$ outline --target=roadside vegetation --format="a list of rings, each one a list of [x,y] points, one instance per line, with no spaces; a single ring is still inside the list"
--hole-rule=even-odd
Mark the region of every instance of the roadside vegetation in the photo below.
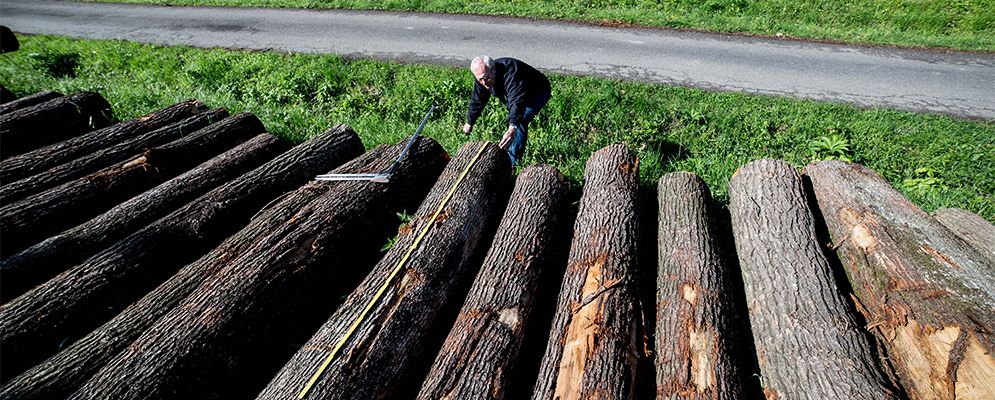
[[[789,0],[686,0],[664,1],[630,0],[552,0],[506,1],[482,0],[470,1],[448,0],[95,0],[109,2],[178,5],[307,8],[408,11],[509,16],[545,19],[581,21],[612,26],[629,25],[803,38],[808,39],[918,47],[935,47],[970,50],[995,51],[995,0],[873,0],[851,1]]]
[[[553,98],[533,124],[524,164],[546,163],[559,167],[575,186],[582,182],[584,162],[593,151],[611,143],[624,142],[640,154],[643,185],[651,191],[661,174],[679,170],[693,171],[706,180],[717,199],[726,201],[728,181],[737,168],[756,158],[781,158],[800,168],[815,159],[840,158],[864,164],[879,172],[928,212],[940,207],[961,207],[995,222],[995,124],[881,109],[864,110],[844,105],[586,78],[552,75]],[[22,96],[50,88],[65,93],[81,90],[97,91],[110,101],[117,119],[131,119],[188,98],[198,98],[210,106],[255,113],[272,133],[300,142],[338,123],[348,123],[359,133],[367,147],[397,142],[410,135],[433,101],[438,107],[423,134],[439,141],[450,153],[469,140],[498,140],[505,126],[506,111],[497,101],[489,104],[471,137],[460,132],[473,76],[464,68],[407,65],[371,60],[348,60],[340,57],[154,46],[120,41],[79,40],[52,36],[21,36],[21,51],[0,55],[0,84]]]

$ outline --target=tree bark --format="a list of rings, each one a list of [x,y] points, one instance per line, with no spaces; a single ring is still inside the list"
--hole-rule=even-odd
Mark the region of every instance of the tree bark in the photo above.
[[[747,395],[744,369],[738,361],[744,357],[741,341],[750,334],[745,327],[748,321],[737,317],[738,306],[734,303],[732,265],[723,253],[721,243],[727,239],[720,236],[714,222],[710,193],[704,181],[690,172],[675,172],[663,176],[659,181],[657,189],[659,206],[658,263],[656,302],[656,395],[658,399],[746,399]]]
[[[859,326],[835,281],[831,267],[818,243],[813,215],[809,208],[800,175],[786,162],[773,160],[758,160],[743,166],[734,174],[730,184],[730,208],[736,247],[743,276],[764,394],[769,399],[799,398],[872,399],[895,398],[874,355],[868,338]]]
[[[127,160],[139,154],[145,149],[179,139],[212,123],[227,117],[228,113],[221,109],[201,114],[205,107],[198,101],[187,101],[134,120],[123,122],[55,145],[49,146],[0,162],[0,180],[5,184],[0,190],[0,202],[8,204],[94,172],[118,162]],[[96,143],[86,143],[89,152],[80,153],[78,148],[67,151],[67,146],[74,147],[84,138],[93,139]],[[107,147],[93,147],[101,143]],[[67,155],[76,156],[68,160]]]
[[[625,399],[634,397],[637,367],[642,353],[642,321],[636,279],[639,230],[639,199],[638,160],[624,145],[616,144],[598,150],[588,160],[585,171],[585,184],[574,228],[574,235],[555,315],[532,399]]]
[[[976,249],[979,253],[987,258],[989,266],[995,266],[995,225],[981,217],[967,210],[955,208],[942,208],[932,213],[933,217],[944,226],[956,235]],[[988,271],[995,277],[995,268]]]
[[[4,105],[11,102],[16,101],[19,97],[5,87],[0,84],[0,105]]]
[[[511,373],[517,362],[526,324],[529,320],[544,265],[560,261],[553,259],[554,242],[563,229],[563,208],[568,188],[565,178],[554,167],[534,165],[523,170],[519,176],[494,240],[467,298],[418,395],[419,399],[457,398],[464,399],[501,399],[505,397]]]
[[[373,270],[308,342],[299,350],[260,394],[261,399],[295,399],[329,354],[329,350],[341,338],[382,286],[386,287],[382,298],[372,304],[372,308],[307,394],[308,399],[366,399],[383,398],[398,394],[395,389],[423,354],[433,354],[437,348],[426,348],[428,333],[434,324],[442,326],[453,321],[439,321],[440,309],[464,297],[453,291],[480,266],[476,254],[482,250],[498,219],[498,211],[508,195],[511,167],[506,153],[495,145],[477,142],[464,145],[447,167],[409,224],[401,229],[395,244]],[[413,245],[425,226],[431,226],[395,280],[388,282],[387,278]],[[436,223],[429,225],[431,217],[453,186],[456,190]],[[458,178],[484,144],[484,150],[463,181],[457,185]]]
[[[17,99],[14,98],[12,93],[10,99],[5,94],[3,98],[4,102],[0,106],[0,114],[4,114],[32,106],[57,98],[65,96],[59,92],[51,91],[43,91],[32,95]]]
[[[0,264],[0,272],[3,276],[0,286],[4,297],[11,298],[45,281],[131,233],[176,209],[212,189],[262,164],[288,148],[285,143],[270,134],[262,134],[164,183],[121,204],[87,222],[54,236],[11,257]],[[164,166],[156,162],[156,167],[148,169],[168,174],[168,169],[177,165]],[[190,155],[201,150],[197,150],[183,153],[187,161],[194,162]],[[79,210],[65,205],[63,209]]]
[[[0,247],[3,254],[11,254],[24,249],[51,235],[76,225],[102,213],[125,200],[137,195],[265,131],[261,122],[253,114],[243,113],[226,119],[170,143],[147,150],[139,156],[26,198],[20,201],[0,207],[0,233],[5,237]],[[19,294],[4,291],[3,298],[8,299]],[[275,142],[268,138],[265,146],[276,146]]]
[[[70,343],[112,317],[118,312],[171,276],[177,269],[201,256],[223,239],[247,224],[249,219],[264,205],[279,195],[302,184],[332,166],[339,165],[363,152],[362,142],[349,127],[339,127],[292,149],[267,163],[204,195],[21,296],[0,307],[0,349],[6,355],[1,359],[4,381],[56,352],[62,342]]]
[[[442,146],[425,138],[408,155],[389,183],[354,182],[326,183],[331,189],[301,209],[211,277],[112,360],[71,398],[78,399],[140,399],[237,398],[258,393],[262,388],[248,382],[267,382],[293,353],[281,354],[284,346],[272,346],[276,343],[293,342],[297,328],[310,328],[311,333],[333,312],[337,297],[348,293],[377,260],[384,239],[397,231],[396,213],[416,208],[444,168],[447,158]],[[378,149],[341,172],[358,172],[355,166],[361,165],[365,171],[380,171],[388,169],[406,143]],[[202,318],[208,314],[216,316],[206,323]],[[343,268],[327,268],[336,264]]]
[[[859,309],[868,322],[868,329],[874,333],[905,389],[913,399],[990,399],[995,386],[995,285],[983,256],[901,195],[880,176],[863,166],[836,161],[825,161],[808,165],[806,170],[841,263],[849,276]]]
[[[0,53],[3,53],[15,51],[19,49],[19,43],[15,35],[8,27],[4,26],[0,26]]]
[[[0,114],[0,139],[2,146],[0,157],[6,159],[52,143],[58,142],[107,125],[110,119],[111,111],[108,102],[99,94],[91,92],[79,92],[6,114]]]

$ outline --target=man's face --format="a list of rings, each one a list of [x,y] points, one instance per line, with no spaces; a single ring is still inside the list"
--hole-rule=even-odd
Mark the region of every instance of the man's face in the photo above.
[[[474,68],[472,72],[473,72],[478,83],[479,83],[486,88],[490,89],[494,81],[494,76],[493,71],[486,68],[486,66],[481,66],[477,68]]]

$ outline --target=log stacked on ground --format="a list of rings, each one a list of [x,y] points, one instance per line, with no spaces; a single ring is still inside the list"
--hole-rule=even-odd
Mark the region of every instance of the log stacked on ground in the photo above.
[[[622,145],[612,145],[597,151],[588,160],[585,171],[585,183],[576,222],[565,276],[561,288],[556,312],[535,389],[534,399],[574,399],[587,398],[614,399],[633,398],[635,390],[636,370],[643,352],[642,341],[643,328],[636,284],[639,228],[638,159]]]
[[[58,98],[6,114],[0,114],[0,156],[4,159],[53,143],[58,142],[107,125],[110,119],[111,112],[108,102],[99,94],[91,92],[81,92]]]
[[[0,26],[0,53],[3,53],[15,51],[19,49],[19,43],[15,35],[8,27],[4,26]]]
[[[0,105],[6,104],[14,101],[18,99],[16,95],[5,87],[0,84]]]
[[[952,232],[977,250],[989,259],[989,265],[995,265],[995,225],[981,217],[967,210],[956,208],[945,208],[939,209],[932,213],[934,218]]]
[[[53,91],[43,91],[15,100],[12,93],[9,102],[6,93],[3,97],[4,101],[0,106],[0,114],[4,114],[39,104],[43,102],[64,96],[63,94]]]
[[[482,250],[500,215],[500,209],[510,189],[510,162],[505,152],[492,144],[476,142],[464,145],[447,167],[407,227],[402,228],[394,245],[373,270],[308,342],[289,361],[258,397],[262,399],[295,399],[330,354],[330,349],[342,339],[355,321],[359,321],[357,327],[307,393],[305,399],[372,399],[399,395],[394,390],[410,371],[411,366],[425,354],[434,355],[434,349],[426,348],[427,334],[434,324],[446,325],[453,321],[439,321],[440,310],[452,302],[462,300],[461,294],[452,292],[475,271],[478,251]],[[433,224],[433,216],[451,190],[453,194]],[[388,278],[403,259],[405,263],[392,280]],[[360,318],[368,304],[372,306],[364,318]],[[374,302],[381,287],[384,295]],[[469,166],[469,170],[461,181],[462,172]],[[422,240],[415,246],[417,237]]]
[[[553,259],[557,235],[563,231],[563,211],[567,190],[565,178],[554,167],[534,165],[523,170],[519,176],[494,240],[467,298],[418,395],[418,399],[458,398],[475,399],[500,399],[505,397],[511,373],[517,362],[526,326],[529,321],[543,268],[559,261]]]
[[[740,360],[744,357],[742,341],[749,336],[746,319],[737,317],[738,308],[733,295],[733,265],[722,252],[722,240],[715,224],[709,190],[700,178],[690,172],[673,172],[659,179],[657,190],[659,206],[658,263],[656,301],[656,337],[655,341],[656,393],[658,399],[745,399],[747,395],[744,369]]]
[[[824,161],[809,165],[805,171],[811,180],[815,195],[842,264],[848,275],[858,302],[858,310],[864,315],[905,389],[913,399],[955,398],[962,399],[990,399],[995,389],[995,284],[983,256],[901,195],[880,176],[863,166],[836,161]]]
[[[169,277],[180,267],[194,260],[245,225],[258,210],[277,196],[300,185],[313,177],[362,153],[362,143],[351,129],[339,127],[294,148],[263,165],[210,192],[106,249],[67,271],[0,307],[0,349],[7,355],[1,359],[5,376],[12,376],[56,352],[62,342],[71,342],[98,326]]]
[[[895,398],[873,353],[870,341],[853,316],[842,293],[836,285],[831,267],[818,243],[813,215],[809,208],[800,175],[786,162],[773,160],[758,160],[741,167],[730,181],[730,207],[736,248],[741,266],[764,393],[768,399],[801,398],[875,399]]]

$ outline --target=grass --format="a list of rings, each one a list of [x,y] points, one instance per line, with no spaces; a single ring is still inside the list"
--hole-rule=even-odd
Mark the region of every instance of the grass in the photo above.
[[[306,8],[384,10],[495,15],[548,19],[584,21],[612,25],[631,25],[766,35],[781,35],[809,39],[920,47],[936,47],[970,50],[995,51],[995,0],[872,0],[852,1],[790,0],[685,0],[663,1],[635,0],[517,0],[507,1],[485,0],[468,1],[448,0],[97,0],[112,2],[152,4]]]
[[[553,98],[530,128],[532,134],[523,164],[546,163],[556,166],[577,186],[582,182],[584,163],[592,152],[610,143],[625,142],[641,156],[641,178],[648,191],[665,172],[683,170],[695,172],[707,182],[716,198],[725,203],[728,181],[737,167],[759,158],[780,158],[800,168],[815,159],[844,158],[866,165],[879,172],[927,212],[940,207],[965,207],[991,221],[995,218],[995,124],[882,109],[859,109],[844,105],[578,77],[553,75]],[[109,100],[118,119],[131,119],[193,96],[211,106],[256,113],[272,133],[296,141],[304,140],[338,123],[348,123],[361,135],[367,147],[399,141],[411,133],[433,100],[438,106],[423,134],[438,140],[450,153],[471,139],[498,140],[505,127],[506,110],[497,102],[489,104],[470,138],[460,132],[473,76],[465,69],[411,65],[327,56],[164,47],[118,41],[80,40],[49,36],[23,36],[20,51],[0,55],[0,83],[20,96],[50,88],[66,93],[81,90],[96,90]]]

